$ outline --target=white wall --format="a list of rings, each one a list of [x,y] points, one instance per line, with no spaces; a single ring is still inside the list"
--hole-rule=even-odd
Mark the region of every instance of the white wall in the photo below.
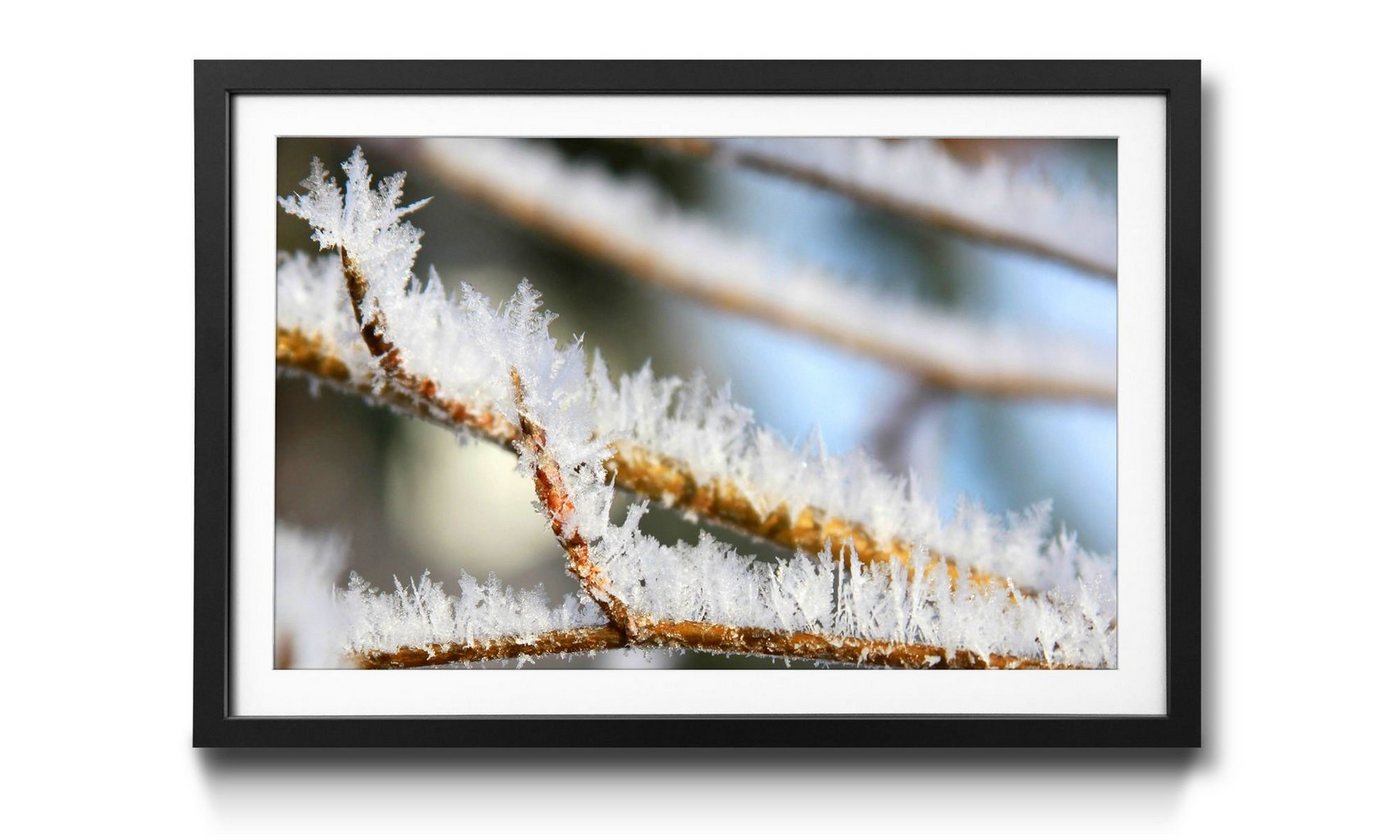
[[[455,4],[326,4],[299,12],[291,2],[74,8],[28,4],[7,10],[1,166],[11,197],[3,203],[6,434],[0,555],[13,568],[0,611],[11,656],[3,693],[7,818],[29,820],[38,833],[103,832],[126,822],[164,834],[393,834],[410,822],[495,837],[514,827],[676,835],[809,823],[813,829],[862,835],[875,824],[928,834],[977,828],[1078,835],[1135,831],[1182,835],[1265,828],[1355,829],[1387,815],[1394,793],[1395,695],[1385,687],[1393,667],[1397,548],[1388,534],[1397,508],[1397,211],[1396,27],[1358,3],[1332,3],[1304,15],[1221,3],[973,4],[808,4],[780,13],[749,2],[575,4],[503,14]],[[191,58],[210,57],[1202,57],[1206,63],[1207,546],[1207,748],[1199,754],[1161,756],[956,754],[615,755],[577,754],[226,756],[189,749],[192,418]]]

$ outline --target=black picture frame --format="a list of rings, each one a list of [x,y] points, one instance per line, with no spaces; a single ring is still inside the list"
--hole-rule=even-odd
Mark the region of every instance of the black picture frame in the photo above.
[[[195,474],[193,742],[195,746],[319,746],[638,747],[642,746],[855,747],[1199,747],[1201,739],[1201,69],[1199,61],[797,61],[763,62],[195,61],[194,71],[195,193]],[[1167,714],[1159,716],[985,716],[977,715],[488,717],[238,717],[229,715],[231,614],[233,401],[231,180],[233,100],[242,94],[447,94],[574,94],[953,95],[966,94],[1163,95],[1166,103],[1167,204],[1166,491]]]

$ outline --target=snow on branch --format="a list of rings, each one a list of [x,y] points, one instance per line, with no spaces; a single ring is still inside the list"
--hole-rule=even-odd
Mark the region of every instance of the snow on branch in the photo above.
[[[347,296],[347,280],[341,258],[331,257],[313,258],[299,253],[280,256],[277,272],[278,324],[276,356],[280,371],[307,376],[315,388],[322,383],[363,395],[366,399],[442,425],[461,434],[469,434],[510,447],[518,433],[517,425],[493,409],[492,396],[482,391],[486,369],[459,351],[466,340],[463,323],[439,285],[427,286],[415,294],[402,294],[398,306],[416,367],[413,372],[404,369],[401,348],[395,358],[394,374],[388,378],[362,338],[358,319]]]
[[[638,529],[645,505],[633,506],[625,525],[609,530],[595,554],[613,581],[626,583],[618,592],[642,618],[635,638],[646,642],[711,650],[911,667],[1116,667],[1116,636],[1108,629],[1117,607],[1106,575],[1081,588],[1032,597],[974,586],[956,586],[943,564],[921,550],[915,553],[916,574],[894,565],[834,562],[829,548],[814,560],[801,554],[774,564],[759,563],[705,534],[697,545],[664,546]]]
[[[601,357],[596,356],[579,401],[593,404],[593,438],[612,442],[602,464],[608,477],[621,487],[692,516],[815,556],[828,544],[851,543],[862,562],[909,562],[914,544],[924,545],[954,565],[952,575],[968,573],[975,583],[1000,585],[1009,577],[1025,590],[1046,590],[1074,579],[1084,566],[1095,567],[1107,562],[1078,548],[1071,536],[1051,533],[1049,505],[999,517],[970,504],[961,505],[953,518],[945,521],[922,496],[916,478],[890,476],[861,451],[839,456],[828,454],[817,437],[795,448],[729,397],[727,388],[713,389],[701,378],[658,377],[648,366],[613,382]],[[514,450],[519,433],[498,389],[480,378],[486,368],[470,355],[483,352],[463,334],[462,307],[488,308],[478,295],[454,301],[435,286],[411,293],[423,314],[411,339],[396,333],[396,343],[412,360],[401,374],[416,387],[387,385],[355,329],[338,258],[310,259],[300,255],[284,258],[279,266],[277,359],[280,371],[365,397],[369,401]]]
[[[305,611],[308,603],[320,612],[317,623],[298,624],[297,649],[316,643],[316,657],[292,659],[297,667],[403,668],[582,654],[625,647],[673,648],[890,667],[977,668],[1114,667],[1117,638],[1110,628],[1112,601],[1100,585],[1072,604],[1043,597],[1013,600],[954,585],[935,565],[926,576],[891,574],[866,566],[799,557],[776,565],[755,563],[704,534],[699,545],[662,546],[636,529],[643,509],[636,506],[624,527],[611,529],[598,550],[612,575],[634,575],[626,594],[637,617],[630,635],[612,626],[592,600],[568,595],[560,605],[550,605],[541,587],[518,591],[490,577],[484,583],[463,572],[455,596],[426,573],[404,584],[395,578],[393,591],[380,592],[352,573],[345,589],[319,585],[317,600],[291,602],[305,592],[278,589],[278,602]],[[309,556],[321,557],[332,568],[344,567],[344,543],[278,525],[278,574]]]
[[[542,587],[520,591],[503,585],[493,576],[482,582],[464,572],[458,582],[460,595],[452,596],[426,573],[404,585],[396,578],[392,592],[379,592],[352,572],[346,589],[334,585],[346,564],[346,542],[333,536],[317,535],[279,522],[276,540],[277,590],[276,597],[279,646],[288,653],[279,656],[278,667],[330,668],[353,664],[362,667],[388,668],[580,653],[621,646],[622,637],[611,629],[592,600],[568,595],[560,605],[549,606]]]
[[[618,180],[600,168],[572,164],[543,146],[520,141],[485,139],[430,139],[411,146],[419,160],[453,188],[485,202],[520,223],[542,231],[590,255],[619,266],[634,276],[721,308],[815,336],[900,367],[940,387],[1010,398],[1074,399],[1113,403],[1116,393],[1116,361],[1111,347],[1098,346],[1066,335],[1039,333],[1009,324],[979,323],[953,312],[914,304],[907,299],[873,296],[868,289],[818,267],[779,258],[757,241],[737,236],[700,217],[678,210],[647,183]]]
[[[452,596],[426,573],[406,586],[395,579],[394,592],[379,592],[352,573],[348,588],[337,593],[349,632],[346,651],[363,665],[390,667],[570,653],[599,648],[611,635],[598,632],[607,622],[592,600],[569,595],[560,606],[550,606],[542,587],[520,591],[502,585],[492,576],[482,583],[464,572],[459,581],[460,595]]]
[[[513,367],[510,374],[515,396],[521,434],[518,446],[523,464],[532,469],[538,501],[567,557],[567,569],[600,607],[614,628],[629,634],[636,628],[628,607],[612,588],[612,583],[592,559],[589,535],[575,526],[577,509],[573,495],[581,488],[595,489],[603,485],[604,477],[600,461],[596,459],[567,469],[556,454],[557,443],[536,418],[541,404],[537,391],[527,388],[523,376]],[[607,507],[601,510],[601,519],[595,526],[595,533],[605,534],[607,530]]]
[[[727,387],[713,390],[699,374],[687,381],[655,375],[648,366],[612,384],[601,356],[595,355],[592,378],[599,425],[614,440],[619,485],[678,509],[795,550],[816,554],[828,544],[853,544],[855,555],[869,562],[897,561],[909,566],[916,545],[925,547],[944,561],[959,565],[978,583],[1004,583],[1008,577],[1027,589],[1047,590],[1075,579],[1085,568],[1097,568],[1107,561],[1079,548],[1071,534],[1052,534],[1049,503],[1003,516],[992,515],[974,504],[961,502],[953,518],[945,521],[922,496],[916,476],[892,477],[862,451],[836,456],[827,453],[819,435],[796,447],[756,420],[751,410],[731,400]]]
[[[682,154],[715,159],[782,175],[853,197],[857,200],[978,239],[1051,258],[1112,279],[1117,273],[1117,196],[1090,183],[1056,184],[1044,171],[991,156],[975,161],[962,160],[935,139],[890,140],[875,138],[769,138],[667,139],[653,142]]]
[[[284,258],[279,268],[279,364],[466,433],[514,447],[522,472],[535,478],[536,496],[596,612],[528,610],[529,622],[470,624],[481,610],[455,605],[427,579],[387,596],[352,585],[349,652],[372,667],[602,649],[609,646],[683,646],[730,652],[907,666],[1012,667],[1113,664],[1113,562],[1081,551],[1066,534],[1047,541],[1048,505],[1004,522],[970,509],[948,524],[919,502],[911,484],[884,476],[863,458],[830,458],[822,451],[794,451],[727,397],[697,380],[687,385],[643,371],[612,385],[600,358],[587,375],[579,341],[560,347],[548,333],[551,317],[527,282],[499,309],[468,285],[450,301],[434,272],[422,283],[411,272],[420,236],[397,207],[402,176],[374,190],[359,150],[346,164],[345,208],[333,207],[339,188],[317,164],[305,185],[311,193],[282,200],[284,208],[313,222],[321,247],[340,251],[337,259]],[[640,507],[621,528],[608,522],[614,480],[676,504],[655,476],[680,471],[690,483],[744,499],[748,516],[761,518],[760,537],[788,531],[788,542],[807,544],[825,534],[816,565],[801,555],[765,570],[712,542],[665,548],[639,533]],[[1036,598],[1000,587],[958,586],[946,546],[972,567],[997,575],[1011,567],[1044,592]],[[900,558],[904,565],[860,563],[857,537],[879,543],[886,560]],[[464,580],[462,604],[498,603]],[[844,541],[846,562],[834,562],[826,544]],[[823,513],[843,506],[868,520]],[[713,619],[726,608],[742,610],[725,623]],[[716,513],[693,500],[686,511]],[[697,586],[701,572],[714,578]],[[913,528],[918,539],[898,536]]]

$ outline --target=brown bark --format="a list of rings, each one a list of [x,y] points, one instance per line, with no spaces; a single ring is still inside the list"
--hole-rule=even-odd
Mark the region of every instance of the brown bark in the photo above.
[[[611,590],[607,575],[591,560],[588,542],[577,530],[568,530],[568,522],[575,508],[563,479],[560,467],[549,449],[546,431],[534,422],[527,407],[524,389],[519,373],[512,368],[511,376],[521,431],[520,444],[523,451],[529,453],[534,463],[534,483],[537,497],[550,519],[551,528],[567,557],[567,568],[580,582],[587,594],[595,600],[612,625],[627,636],[632,636],[636,626],[625,604]]]
[[[638,645],[674,647],[722,653],[755,654],[788,659],[824,661],[893,668],[970,669],[1043,669],[1057,667],[1038,659],[1026,659],[998,654],[980,655],[964,650],[950,650],[940,646],[822,635],[808,632],[787,632],[760,628],[738,627],[690,621],[653,621],[643,625]]]
[[[509,638],[439,644],[422,647],[406,647],[391,651],[369,651],[358,654],[352,661],[362,669],[399,669],[458,663],[590,652],[621,647],[625,638],[616,628],[609,626],[550,631],[527,639]]]
[[[766,656],[775,658],[903,669],[1069,669],[1073,666],[1055,665],[1039,660],[992,654],[984,656],[963,650],[951,651],[935,645],[886,642],[801,632],[793,633],[757,628],[736,627],[689,621],[657,621],[648,619],[638,623],[639,636],[631,639],[614,626],[552,631],[527,639],[507,638],[400,648],[393,651],[367,651],[356,655],[352,661],[357,667],[369,669],[393,669],[588,652],[629,647],[701,650],[713,653]]]

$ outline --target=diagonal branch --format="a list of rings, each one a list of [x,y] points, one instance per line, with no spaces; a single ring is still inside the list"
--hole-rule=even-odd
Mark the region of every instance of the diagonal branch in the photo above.
[[[1095,196],[1088,190],[1055,189],[1036,177],[1017,176],[1006,162],[996,159],[973,162],[962,160],[937,140],[890,141],[873,138],[663,138],[643,141],[680,155],[723,162],[782,176],[843,195],[868,205],[988,243],[1052,259],[1113,281],[1117,276],[1116,207],[1103,196]]]
[[[627,441],[616,441],[604,465],[616,485],[665,506],[787,549],[817,554],[828,544],[852,544],[863,563],[896,562],[909,564],[913,545],[902,539],[877,539],[866,526],[812,506],[792,507],[784,503],[764,511],[755,505],[753,492],[733,482],[717,478],[701,481],[686,464]],[[353,375],[349,366],[321,336],[308,336],[297,328],[278,327],[276,357],[279,368],[428,421],[457,433],[468,433],[514,452],[520,437],[519,429],[487,407],[445,398],[432,379],[397,368],[394,375],[402,387],[376,388],[373,380]],[[976,586],[1007,586],[1006,578],[974,569],[965,572],[953,558],[944,556],[950,576],[956,583],[965,573]],[[1028,587],[1019,587],[1022,594],[1034,591]]]
[[[519,434],[518,428],[488,407],[445,397],[433,379],[400,372],[395,387],[382,387],[371,378],[354,375],[345,359],[319,335],[308,335],[299,329],[278,326],[276,342],[276,361],[280,370],[305,377],[318,384],[323,384],[344,392],[358,395],[369,401],[427,421],[456,433],[466,432],[514,451],[513,445]]]
[[[511,443],[519,432],[503,418],[489,409],[446,397],[433,379],[405,369],[399,349],[389,337],[388,321],[377,300],[366,302],[367,283],[355,259],[342,249],[341,262],[346,281],[346,288],[364,344],[387,379],[389,394],[388,401],[409,412],[457,429],[469,429],[479,435],[501,443]],[[334,375],[343,370],[349,384],[349,371],[344,362],[324,352],[318,339],[278,329],[278,358],[281,363],[284,345],[289,356],[325,374]],[[372,381],[356,387],[367,395],[378,390]]]
[[[607,576],[591,559],[588,541],[571,523],[574,505],[565,485],[559,465],[549,450],[547,432],[534,422],[528,411],[525,391],[518,371],[513,368],[510,372],[520,424],[521,434],[518,443],[521,453],[529,458],[533,468],[534,486],[543,510],[549,517],[551,528],[567,557],[567,568],[580,582],[585,592],[594,599],[613,627],[628,637],[635,635],[636,625],[626,605],[612,592]]]

